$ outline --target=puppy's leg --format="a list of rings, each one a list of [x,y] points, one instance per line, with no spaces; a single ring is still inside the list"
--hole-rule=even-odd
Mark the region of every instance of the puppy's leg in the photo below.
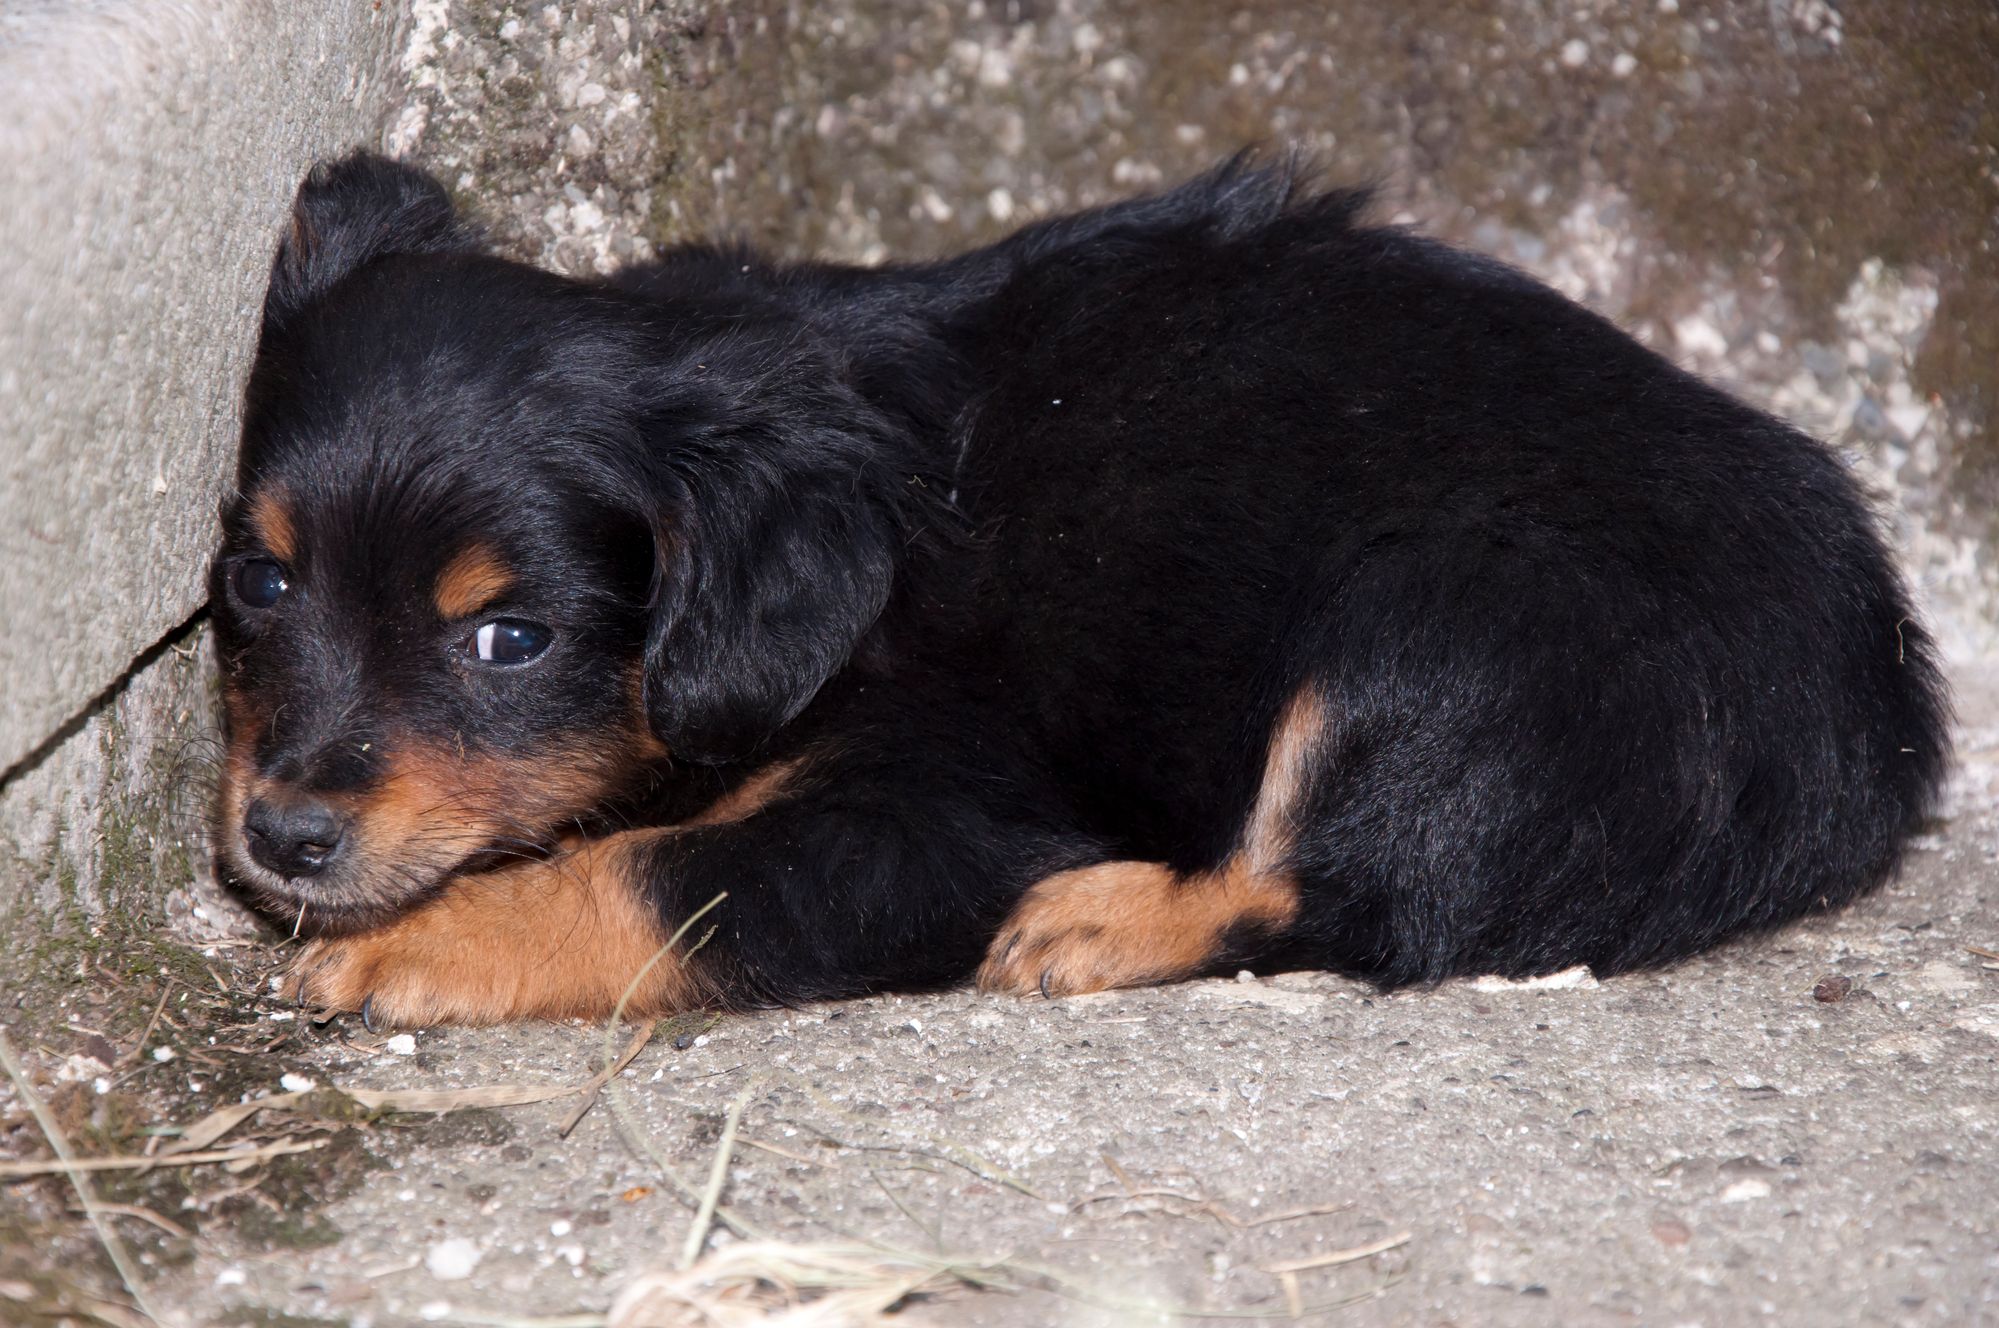
[[[1054,873],[1036,882],[1019,902],[995,939],[977,976],[982,988],[1019,994],[1068,994],[1181,979],[1207,971],[1233,958],[1247,957],[1287,933],[1300,914],[1300,889],[1288,865],[1305,796],[1324,759],[1331,721],[1317,688],[1308,684],[1293,695],[1272,726],[1261,782],[1233,852],[1215,869],[1182,875],[1157,862],[1113,861]]]
[[[1178,980],[1212,969],[1230,956],[1252,954],[1259,944],[1283,933],[1299,913],[1297,886],[1284,877],[1259,875],[1236,867],[1181,878],[1160,863],[1116,861],[1054,874],[1035,884],[1006,922],[978,973],[981,988],[1021,995],[1064,995]]]
[[[1045,823],[1025,825],[1000,815],[973,790],[952,784],[946,774],[864,782],[830,779],[815,791],[769,806],[740,821],[687,829],[657,838],[642,850],[643,872],[668,919],[683,919],[719,894],[727,895],[695,929],[708,938],[694,960],[702,978],[717,983],[715,999],[727,1004],[770,1005],[951,985],[971,978],[1010,905],[1030,883],[1063,868],[1102,858],[1098,845]]]
[[[490,1023],[524,1018],[608,1015],[641,969],[646,971],[626,1009],[646,1015],[704,1004],[756,1006],[949,984],[970,978],[1010,903],[1033,881],[1102,855],[1097,848],[1041,816],[1019,823],[1032,789],[993,772],[936,762],[913,766],[892,758],[834,762],[797,773],[781,792],[729,800],[725,820],[617,833],[550,860],[454,878],[433,900],[378,931],[312,942],[294,968],[290,989],[308,1004],[367,1012],[372,1020],[396,1023]],[[681,945],[646,969],[673,931],[699,914]],[[995,810],[996,789],[1007,789],[1004,817]]]
[[[365,1012],[372,1024],[492,1023],[525,1018],[600,1017],[610,1014],[631,987],[627,1010],[641,1016],[701,1005],[707,993],[685,956],[691,940],[662,955],[668,936],[638,877],[638,859],[647,842],[666,831],[647,830],[615,834],[550,858],[458,877],[413,911],[378,930],[310,942],[292,967],[286,990],[307,1005]]]

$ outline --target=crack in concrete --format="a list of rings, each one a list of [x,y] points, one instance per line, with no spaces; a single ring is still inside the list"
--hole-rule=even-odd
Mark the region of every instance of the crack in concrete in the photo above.
[[[4,797],[19,780],[29,775],[55,754],[93,719],[108,709],[131,684],[136,676],[193,636],[206,621],[209,611],[205,604],[130,659],[121,671],[26,754],[0,772],[0,799]]]

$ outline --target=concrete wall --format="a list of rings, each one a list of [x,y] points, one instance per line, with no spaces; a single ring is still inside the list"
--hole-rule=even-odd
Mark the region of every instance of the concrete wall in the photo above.
[[[377,138],[387,113],[402,101],[408,21],[402,4],[285,4],[270,0],[100,0],[75,5],[26,0],[0,15],[0,477],[0,793],[0,912],[75,896],[96,912],[107,845],[156,834],[165,846],[200,819],[181,796],[160,800],[140,786],[172,769],[196,780],[208,724],[203,685],[183,653],[199,650],[191,625],[201,606],[217,502],[231,473],[240,392],[275,237],[300,174],[315,156]],[[149,908],[161,902],[139,873],[128,874]]]
[[[11,630],[0,634],[0,771],[16,764],[125,669],[136,654],[188,619],[204,599],[200,572],[212,545],[214,512],[233,449],[237,401],[273,240],[301,170],[315,155],[373,135],[393,86],[393,6],[103,0],[83,7],[31,4],[0,25],[0,177],[9,181],[0,226],[8,261],[0,265],[0,466],[0,602]]]

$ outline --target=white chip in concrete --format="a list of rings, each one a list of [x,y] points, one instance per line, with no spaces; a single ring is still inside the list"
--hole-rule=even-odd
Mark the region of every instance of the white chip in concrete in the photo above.
[[[425,1255],[425,1267],[439,1281],[461,1281],[470,1278],[481,1259],[481,1252],[475,1242],[465,1238],[452,1238],[433,1245]]]

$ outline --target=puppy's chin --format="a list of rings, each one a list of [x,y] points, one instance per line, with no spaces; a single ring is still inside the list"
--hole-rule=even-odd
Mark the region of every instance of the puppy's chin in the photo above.
[[[286,879],[250,860],[239,842],[219,857],[220,876],[249,896],[260,912],[283,930],[302,936],[342,935],[382,926],[436,894],[457,870],[457,864],[444,864],[428,869],[406,865],[370,871],[365,863],[335,864],[323,875],[308,879]]]
[[[380,927],[438,894],[452,878],[486,872],[560,852],[570,842],[567,836],[543,851],[509,846],[476,847],[445,862],[432,864],[348,862],[334,863],[324,875],[307,879],[287,879],[252,861],[243,849],[240,831],[217,862],[222,877],[250,897],[266,918],[301,936],[338,936]]]

